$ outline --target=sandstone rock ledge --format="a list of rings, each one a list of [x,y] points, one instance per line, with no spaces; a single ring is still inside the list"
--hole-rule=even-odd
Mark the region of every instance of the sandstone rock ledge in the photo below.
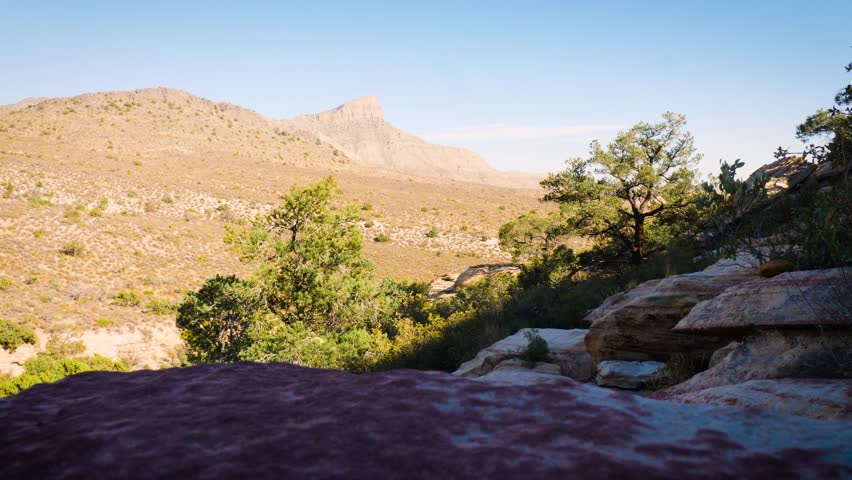
[[[128,373],[89,372],[0,400],[0,477],[5,478],[465,478],[681,478],[844,478],[852,474],[852,430],[848,422],[814,420],[757,409],[726,408],[657,401],[583,384],[564,378],[523,386],[500,385],[436,372],[399,371],[358,375],[278,364],[247,363]]]

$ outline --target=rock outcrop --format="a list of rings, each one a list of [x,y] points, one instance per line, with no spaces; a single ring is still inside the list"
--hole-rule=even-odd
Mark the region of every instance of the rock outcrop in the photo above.
[[[801,378],[852,378],[852,333],[792,330],[761,332],[746,339],[713,367],[696,375],[684,382],[656,393],[657,398],[666,398],[676,395],[703,390],[714,387],[736,384],[758,379]]]
[[[756,279],[728,289],[713,299],[699,303],[674,328],[674,332],[702,332],[734,335],[761,327],[782,328],[815,326],[852,328],[852,269],[835,269],[788,272],[766,279]]]
[[[597,366],[597,375],[595,380],[598,386],[637,390],[669,383],[670,376],[665,363],[650,361],[623,361],[611,360],[600,362]]]
[[[714,387],[678,395],[667,395],[656,393],[651,396],[682,403],[728,406],[768,408],[789,414],[814,418],[848,422],[852,421],[852,380],[846,379],[805,379],[753,380],[738,384]]]
[[[493,382],[516,385],[530,385],[545,382],[549,382],[556,378],[563,378],[560,366],[552,363],[538,362],[533,365],[529,365],[527,361],[519,358],[513,358],[501,362],[486,374],[479,377],[471,377],[482,381]]]
[[[591,357],[586,351],[584,340],[587,330],[581,329],[564,330],[558,329],[537,329],[538,334],[548,343],[548,363],[557,364],[561,375],[580,381],[589,381],[592,377],[594,368]],[[478,352],[475,358],[461,365],[453,374],[468,377],[480,377],[498,368],[503,362],[521,357],[528,346],[526,335],[532,329],[521,329],[513,335],[509,336]]]
[[[589,480],[617,478],[847,478],[852,472],[852,430],[847,422],[810,419],[758,409],[736,409],[655,401],[558,378],[529,386],[500,385],[433,372],[397,371],[358,375],[279,364],[230,364],[128,373],[87,372],[52,384],[38,385],[18,395],[0,400],[0,465],[3,478],[273,478],[581,478]]]
[[[521,264],[507,263],[505,264],[484,264],[472,266],[468,268],[457,277],[454,283],[454,287],[457,288],[468,286],[479,281],[499,275],[507,275],[516,276],[520,274],[521,270]]]
[[[710,359],[708,367],[712,368],[720,363],[729,356],[732,351],[738,347],[742,343],[734,341],[723,347],[715,351],[712,355]]]
[[[699,335],[687,334],[671,331],[699,302],[715,297],[730,287],[756,278],[756,266],[753,259],[741,256],[736,259],[724,259],[699,272],[673,276],[646,282],[627,292],[614,295],[586,317],[586,321],[592,321],[586,340],[586,347],[597,362],[605,360],[666,361],[673,355],[682,355],[689,363],[706,364],[713,352],[726,344],[729,340]]]
[[[683,398],[693,402],[713,398],[736,398],[739,394],[752,399],[744,402],[757,402],[752,387],[739,387],[747,382],[765,379],[852,378],[852,281],[849,270],[838,269],[786,272],[770,278],[761,278],[734,286],[712,299],[700,303],[674,327],[674,331],[735,337],[742,340],[716,352],[710,368],[677,385],[655,393],[654,398]],[[786,390],[782,388],[776,391],[763,391],[759,403],[782,403],[788,400]],[[797,400],[796,405],[803,405],[806,400]],[[780,397],[770,401],[774,394]]]
[[[753,172],[746,180],[746,184],[751,185],[759,178],[763,178],[767,180],[765,185],[767,196],[772,197],[785,193],[805,181],[815,170],[816,166],[801,157],[792,156],[783,158],[762,166]]]
[[[307,132],[325,142],[335,146],[356,162],[361,164],[393,170],[415,175],[511,187],[535,188],[540,179],[538,175],[502,172],[493,168],[476,153],[463,148],[431,144],[416,136],[398,129],[385,121],[383,109],[375,97],[363,97],[346,103],[331,110],[316,114],[303,115],[292,119],[280,121],[280,126],[286,130]]]
[[[482,264],[469,267],[461,273],[456,275],[446,274],[433,280],[430,285],[429,294],[432,298],[438,298],[453,295],[459,287],[466,287],[480,281],[500,275],[507,275],[516,276],[520,274],[521,270],[521,265],[512,263],[499,263],[495,264]]]

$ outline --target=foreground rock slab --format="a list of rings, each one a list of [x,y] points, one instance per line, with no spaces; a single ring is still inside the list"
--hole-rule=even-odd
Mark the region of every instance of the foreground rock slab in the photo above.
[[[538,334],[548,342],[548,360],[552,363],[559,365],[562,375],[581,381],[586,381],[592,378],[594,365],[591,357],[586,350],[584,338],[588,331],[584,329],[537,329]],[[513,335],[509,336],[478,352],[475,358],[463,364],[453,374],[462,376],[475,377],[485,375],[505,360],[519,357],[529,344],[525,335],[533,329],[521,329]]]
[[[0,400],[0,465],[2,478],[321,478],[575,478],[592,479],[625,478],[807,478],[836,479],[852,475],[852,428],[845,422],[815,420],[754,409],[724,408],[650,400],[557,377],[552,382],[526,386],[503,386],[438,372],[396,371],[358,375],[279,364],[236,364],[126,373],[89,372]]]
[[[650,361],[603,361],[598,364],[597,369],[596,383],[600,386],[636,390],[656,385],[667,384],[670,377],[665,363]]]
[[[852,421],[852,379],[780,379],[776,380],[754,380],[739,384],[710,388],[694,392],[671,396],[656,391],[651,397],[665,399],[681,403],[768,408],[790,414],[814,418],[848,422]]]

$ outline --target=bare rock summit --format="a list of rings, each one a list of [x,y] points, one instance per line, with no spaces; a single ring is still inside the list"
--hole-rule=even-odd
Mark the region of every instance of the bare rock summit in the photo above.
[[[304,115],[280,121],[280,127],[285,130],[305,132],[337,148],[356,162],[368,166],[394,170],[411,175],[502,186],[536,188],[540,178],[532,174],[502,172],[495,169],[476,153],[464,148],[431,144],[416,135],[398,129],[385,120],[384,111],[376,97],[366,96],[347,102],[333,109],[320,113]]]

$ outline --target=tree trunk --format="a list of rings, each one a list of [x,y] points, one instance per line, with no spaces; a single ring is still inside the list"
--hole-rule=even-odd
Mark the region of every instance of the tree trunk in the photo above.
[[[639,215],[634,217],[634,220],[632,246],[630,260],[630,264],[634,265],[638,265],[642,262],[643,258],[644,228],[644,216]]]

